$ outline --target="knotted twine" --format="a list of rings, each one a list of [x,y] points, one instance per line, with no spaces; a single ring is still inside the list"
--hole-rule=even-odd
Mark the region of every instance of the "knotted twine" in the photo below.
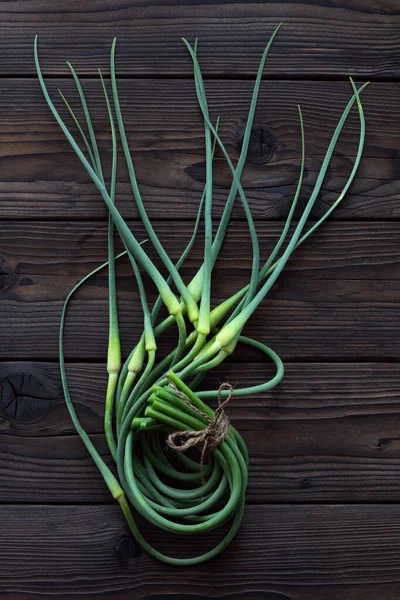
[[[167,443],[170,448],[179,452],[183,452],[193,447],[197,446],[201,448],[200,473],[202,485],[205,484],[203,473],[204,460],[207,453],[221,444],[225,439],[228,433],[229,427],[229,420],[225,413],[225,408],[232,398],[233,388],[231,384],[227,383],[222,383],[218,390],[218,405],[213,418],[192,404],[188,398],[177,388],[172,381],[170,385],[181,399],[192,409],[198,414],[202,416],[208,423],[207,427],[201,430],[189,430],[177,431],[170,434],[167,439]],[[224,390],[230,390],[228,395],[223,401],[221,393]],[[176,442],[180,440],[180,444]]]

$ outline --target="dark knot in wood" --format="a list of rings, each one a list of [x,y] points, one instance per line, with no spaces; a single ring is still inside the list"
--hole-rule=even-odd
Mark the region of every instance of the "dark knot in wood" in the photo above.
[[[7,265],[4,257],[0,254],[0,291],[5,290],[12,286],[16,278],[15,272]]]
[[[38,373],[29,372],[26,368],[22,371],[20,367],[4,366],[0,368],[0,415],[8,421],[26,424],[33,423],[46,417],[50,410],[52,402],[54,401],[54,393]]]
[[[133,560],[140,556],[142,552],[139,546],[135,542],[133,538],[128,536],[124,536],[120,538],[115,547],[115,551],[117,555],[119,561],[124,564],[129,564]]]
[[[255,124],[252,128],[250,138],[247,158],[250,163],[260,164],[264,164],[270,161],[276,149],[276,141],[271,131],[267,126],[260,124]],[[239,149],[241,150],[245,131],[244,127],[239,134]]]

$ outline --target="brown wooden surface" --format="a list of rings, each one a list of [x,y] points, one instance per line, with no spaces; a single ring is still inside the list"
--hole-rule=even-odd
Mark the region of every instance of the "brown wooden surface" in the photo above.
[[[59,5],[49,0],[22,0],[2,3],[0,32],[2,57],[1,72],[9,74],[33,73],[32,39],[35,34],[40,35],[40,47],[46,72],[57,74],[66,71],[65,60],[79,61],[83,72],[95,73],[100,62],[107,63],[113,36],[119,36],[118,69],[121,74],[191,75],[191,65],[180,37],[184,36],[193,41],[197,35],[200,39],[199,55],[206,74],[222,76],[255,74],[259,57],[273,29],[282,21],[286,24],[271,54],[273,58],[266,69],[268,74],[291,77],[308,75],[333,76],[361,73],[376,77],[391,77],[399,75],[398,55],[399,49],[400,15],[396,0],[335,0],[280,2],[222,1],[203,2],[196,0],[135,0],[128,2],[120,0],[69,0]]]
[[[285,359],[307,358],[338,359],[380,358],[395,359],[400,353],[400,323],[396,318],[400,286],[399,254],[400,223],[391,221],[378,223],[330,222],[296,252],[287,269],[245,330],[251,335],[260,335]],[[4,259],[0,305],[0,356],[18,358],[57,359],[59,318],[65,297],[78,279],[106,259],[106,223],[88,222],[56,223],[4,222],[0,230],[0,253]],[[67,357],[77,360],[103,359],[106,351],[108,314],[107,277],[105,273],[95,278],[81,290],[71,304],[65,338]],[[242,223],[233,221],[214,278],[214,302],[221,301],[247,282],[251,263],[251,250],[247,232]],[[142,325],[141,311],[137,293],[127,261],[122,261],[119,297],[122,339],[127,352],[140,333]],[[191,232],[193,222],[180,222],[178,228],[171,228],[170,223],[157,223],[157,229],[172,257],[177,258]],[[262,253],[266,256],[280,232],[283,223],[258,223]],[[202,258],[202,248],[196,248],[188,261],[187,273],[194,273]],[[132,223],[140,239],[145,237],[143,227]],[[167,333],[160,341],[171,339]],[[246,355],[242,353],[239,359],[246,360]]]
[[[5,505],[0,508],[4,534],[10,538],[8,554],[2,546],[2,580],[9,599],[36,598],[40,595],[63,599],[88,597],[111,598],[136,598],[152,600],[199,598],[204,599],[215,598],[220,588],[224,590],[223,597],[232,600],[321,600],[342,598],[371,600],[380,597],[390,600],[397,600],[400,590],[398,563],[400,559],[400,511],[398,505],[352,505],[296,506],[282,504],[278,506],[248,506],[242,529],[230,547],[211,563],[191,568],[172,568],[158,563],[141,553],[133,546],[117,506],[47,506]],[[181,539],[169,536],[168,542],[159,533],[149,530],[149,540],[182,556],[193,549],[190,538]],[[197,549],[217,539],[215,531],[205,540],[197,541]],[[27,534],[32,542],[28,547],[25,542]]]
[[[279,387],[259,396],[236,399],[232,412],[235,422],[248,445],[251,458],[248,502],[274,502],[363,502],[396,501],[400,493],[400,483],[397,475],[400,467],[400,444],[398,432],[400,428],[400,366],[395,364],[354,363],[350,365],[334,365],[327,363],[288,363],[285,378]],[[0,402],[0,479],[3,483],[0,492],[0,502],[77,503],[112,502],[108,490],[74,430],[64,403],[57,365],[50,363],[18,363],[3,363],[0,367],[0,379],[4,382]],[[103,422],[103,400],[106,384],[105,365],[72,363],[68,365],[70,388],[81,421],[110,465],[112,464],[102,432]],[[232,364],[208,377],[209,386],[225,375],[235,386],[261,382],[272,375],[272,368],[263,363],[247,364],[245,371]]]
[[[399,176],[400,8],[396,0],[295,0],[288,2],[139,0],[37,1],[0,1],[0,427],[0,596],[6,600],[55,599],[212,600],[397,600],[400,596],[400,340],[400,189]],[[233,401],[228,414],[246,440],[251,455],[249,490],[243,527],[229,549],[210,564],[187,569],[170,568],[149,558],[136,547],[117,508],[74,429],[63,399],[57,363],[58,326],[63,302],[72,285],[106,258],[106,212],[101,199],[69,147],[43,100],[34,70],[33,35],[38,32],[41,61],[54,99],[60,86],[79,113],[78,101],[64,61],[71,60],[82,75],[107,174],[111,155],[108,119],[96,74],[98,66],[108,75],[109,48],[114,35],[118,36],[117,68],[122,106],[144,202],[171,257],[178,258],[191,231],[205,176],[203,126],[197,106],[189,57],[180,38],[200,38],[199,56],[205,75],[212,119],[221,116],[220,133],[233,159],[237,159],[259,57],[272,30],[281,21],[285,21],[268,59],[243,182],[255,217],[263,257],[273,248],[292,200],[300,167],[298,104],[303,108],[307,157],[302,205],[308,198],[333,130],[351,94],[349,74],[359,83],[373,80],[363,94],[367,131],[364,156],[355,181],[341,207],[316,235],[297,251],[246,330],[278,351],[285,361],[285,380],[271,392]],[[71,391],[79,416],[109,465],[111,461],[102,433],[107,332],[107,278],[103,272],[82,288],[71,305],[66,332],[66,357]],[[214,279],[215,302],[248,281],[252,253],[239,201]],[[356,154],[359,120],[354,109],[339,142],[311,218],[322,215],[344,185]],[[273,374],[273,367],[257,353],[241,348],[230,362],[207,378],[211,387],[225,378],[237,385],[259,383]],[[127,261],[121,260],[118,270],[123,345],[126,353],[142,330],[138,298]],[[120,156],[117,204],[141,240],[145,237],[129,189],[126,169]],[[194,553],[211,541],[167,536],[146,526],[148,539],[173,554]],[[218,149],[215,158],[215,218],[219,216],[232,178]],[[189,278],[201,262],[202,248],[195,247],[183,272]]]
[[[41,95],[39,84],[35,79],[13,79],[0,79],[0,153],[4,174],[0,182],[0,218],[37,219],[105,219],[106,213],[102,200],[60,131]],[[203,127],[191,79],[168,80],[152,78],[148,80],[121,80],[120,85],[121,104],[146,207],[153,219],[194,218],[205,181]],[[300,143],[297,104],[301,105],[305,121],[307,158],[302,199],[306,199],[315,181],[334,129],[351,95],[351,83],[339,81],[272,81],[263,81],[255,120],[257,132],[252,141],[243,181],[254,216],[261,219],[281,218],[287,214],[295,191],[300,168]],[[400,168],[400,132],[392,123],[400,122],[399,96],[400,83],[373,83],[362,94],[367,123],[367,136],[363,160],[356,179],[340,210],[335,213],[334,219],[400,218],[399,190],[396,178]],[[221,118],[221,135],[233,159],[238,159],[252,88],[252,81],[206,81],[212,119]],[[322,215],[344,185],[351,170],[358,143],[359,123],[357,112],[354,108],[343,131],[312,215]],[[91,112],[104,154],[103,162],[107,173],[111,164],[109,122],[98,79],[82,82],[90,100]],[[225,200],[232,178],[221,152],[217,150],[214,166],[215,178],[214,198],[217,217]],[[125,216],[137,216],[122,156],[119,169],[118,202]],[[61,88],[79,115],[79,102],[70,79],[48,80],[49,88],[62,113],[68,116],[57,96],[57,87]],[[239,202],[234,214],[239,218],[242,213]],[[356,78],[361,84],[366,78],[361,75]]]

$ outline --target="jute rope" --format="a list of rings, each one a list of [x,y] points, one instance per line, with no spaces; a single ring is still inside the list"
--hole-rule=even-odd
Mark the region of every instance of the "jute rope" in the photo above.
[[[208,423],[207,427],[201,430],[191,430],[177,431],[170,434],[167,439],[167,443],[169,447],[179,452],[183,452],[195,446],[201,447],[200,471],[202,486],[205,482],[203,472],[204,461],[206,454],[214,448],[218,447],[225,439],[228,433],[229,427],[229,421],[224,411],[232,397],[233,388],[231,384],[227,383],[222,383],[218,390],[218,406],[215,412],[213,419],[200,409],[193,405],[187,397],[170,381],[171,386],[180,398],[197,413],[203,417]],[[222,390],[229,390],[228,396],[223,401],[221,394]]]

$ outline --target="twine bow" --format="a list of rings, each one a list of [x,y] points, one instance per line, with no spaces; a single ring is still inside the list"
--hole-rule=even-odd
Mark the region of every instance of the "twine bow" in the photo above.
[[[229,421],[224,411],[232,397],[233,388],[231,384],[227,383],[222,383],[218,390],[218,406],[215,412],[213,419],[200,409],[193,405],[187,397],[170,381],[171,386],[181,399],[197,413],[203,417],[208,423],[207,427],[201,430],[191,430],[177,431],[170,434],[167,439],[167,443],[170,448],[179,452],[183,452],[195,446],[201,447],[200,471],[202,486],[205,482],[203,472],[204,461],[206,454],[214,448],[218,447],[225,439],[228,433],[229,427]],[[228,395],[223,401],[221,393],[224,390],[230,390]],[[176,442],[180,439],[180,443]]]

